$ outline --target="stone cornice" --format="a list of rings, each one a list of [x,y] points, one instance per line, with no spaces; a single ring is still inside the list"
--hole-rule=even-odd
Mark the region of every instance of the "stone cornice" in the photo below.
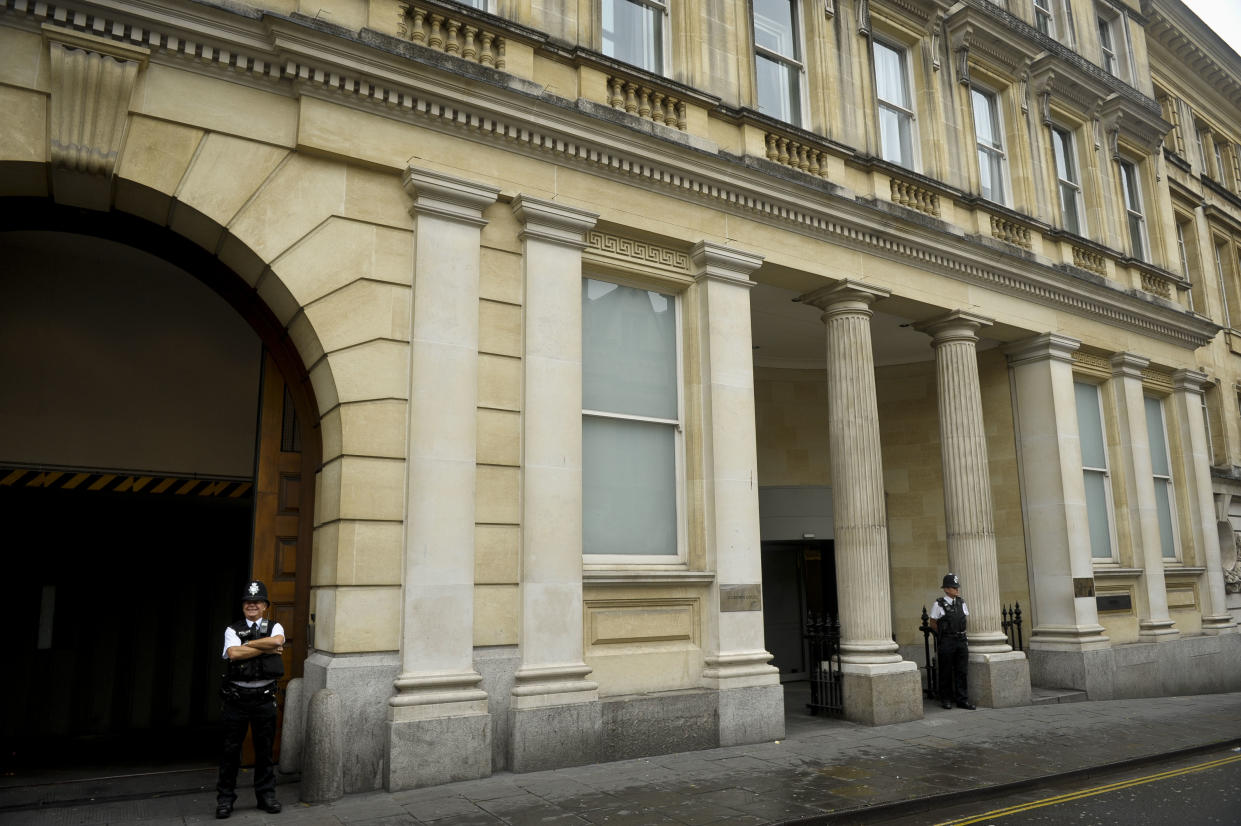
[[[227,10],[190,4],[154,6],[120,0],[110,9],[88,4],[48,7],[26,0],[6,0],[28,28],[53,18],[64,25],[143,45],[151,51],[151,62],[173,62],[235,82],[243,78],[287,86],[288,93],[315,97],[526,154],[851,248],[1190,348],[1206,345],[1220,328],[1170,303],[1101,279],[1086,279],[1024,252],[966,233],[960,228],[910,210],[853,195],[838,185],[762,159],[704,152],[664,138],[614,126],[603,131],[577,103],[542,92],[537,85],[486,67],[442,56],[394,38],[364,31],[365,38],[306,19],[265,15],[259,20],[238,13],[211,30]]]
[[[597,214],[558,203],[520,194],[512,203],[512,212],[523,228],[520,234],[520,239],[532,238],[547,242],[581,249],[586,246],[585,233],[593,228],[598,219]]]
[[[1211,29],[1180,3],[1163,0],[1143,0],[1142,8],[1148,19],[1146,38],[1161,45],[1175,58],[1183,62],[1185,71],[1177,73],[1182,76],[1194,77],[1222,94],[1237,106],[1241,107],[1241,56],[1234,51]]]

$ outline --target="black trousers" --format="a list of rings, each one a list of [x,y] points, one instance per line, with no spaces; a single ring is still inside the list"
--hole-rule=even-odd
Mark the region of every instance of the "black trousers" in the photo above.
[[[937,644],[939,696],[942,702],[954,701],[958,704],[968,702],[967,673],[968,667],[968,647],[965,639],[956,637],[941,637]]]
[[[276,691],[274,682],[269,689],[249,689],[226,686],[222,699],[223,747],[217,783],[217,802],[231,804],[236,800],[236,783],[242,748],[248,727],[252,731],[255,755],[254,788],[257,802],[275,797],[275,773],[272,757],[277,721]]]

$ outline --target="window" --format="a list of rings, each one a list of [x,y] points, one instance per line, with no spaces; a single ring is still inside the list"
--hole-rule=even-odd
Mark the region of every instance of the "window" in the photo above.
[[[1091,552],[1092,560],[1114,560],[1112,498],[1105,439],[1103,432],[1100,395],[1098,386],[1076,381],[1074,385],[1083,470]]]
[[[914,115],[909,87],[907,54],[905,50],[875,40],[872,47],[878,108],[881,158],[912,169],[914,165],[913,122]]]
[[[1205,175],[1208,169],[1207,164],[1206,142],[1204,139],[1204,128],[1200,126],[1195,129],[1195,138],[1199,156],[1201,159],[1201,170]]]
[[[1097,19],[1100,42],[1102,66],[1107,72],[1115,76],[1119,76],[1119,64],[1114,39],[1113,25],[1111,20],[1100,15]]]
[[[971,87],[971,97],[974,120],[980,181],[980,193],[983,198],[1002,204],[1007,202],[1005,183],[1005,156],[998,101],[995,95],[976,87]]]
[[[1136,168],[1133,163],[1123,160],[1118,162],[1122,188],[1122,196],[1125,207],[1131,251],[1134,258],[1145,261],[1147,256],[1145,221],[1140,186]]]
[[[802,69],[797,7],[794,0],[753,0],[757,98],[759,111],[784,121],[797,125],[801,124],[801,77]]]
[[[1063,223],[1065,229],[1079,235],[1083,234],[1081,223],[1081,190],[1071,133],[1064,129],[1052,128],[1052,138]]]
[[[1225,263],[1227,259],[1227,246],[1225,242],[1216,241],[1214,245],[1214,256],[1216,269],[1224,305],[1224,326],[1232,327],[1230,317],[1231,307],[1236,306],[1236,291],[1230,288],[1233,282],[1231,275],[1225,268]]]
[[[1160,533],[1161,553],[1164,559],[1177,559],[1177,551],[1175,515],[1173,504],[1175,500],[1163,411],[1163,402],[1160,398],[1145,397],[1145,410],[1152,469],[1154,480],[1156,507]]]
[[[490,11],[490,0],[458,0],[458,2],[462,2],[463,4],[482,11]]]
[[[682,459],[678,300],[671,295],[585,278],[582,291],[583,313],[583,548],[586,555],[621,557],[625,561],[677,561],[683,546],[681,523]]]
[[[1036,28],[1043,34],[1049,37],[1056,38],[1056,33],[1055,18],[1052,9],[1052,4],[1053,0],[1034,0],[1034,7]]]
[[[1199,299],[1194,296],[1202,290],[1200,275],[1196,261],[1197,256],[1192,219],[1177,212],[1175,216],[1176,239],[1181,275],[1191,285],[1188,293],[1189,309],[1206,314],[1205,297]],[[1196,302],[1203,303],[1203,308],[1196,308]],[[1191,257],[1195,260],[1195,264],[1191,264]]]
[[[664,30],[666,15],[666,6],[657,0],[602,0],[602,50],[604,54],[654,73],[662,73],[664,60]]]
[[[1216,169],[1216,180],[1222,184],[1227,184],[1226,168],[1222,143],[1219,139],[1213,139],[1212,143]]]

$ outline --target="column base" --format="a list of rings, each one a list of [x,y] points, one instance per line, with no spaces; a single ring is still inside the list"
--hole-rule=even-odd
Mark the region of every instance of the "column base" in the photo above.
[[[1146,620],[1140,619],[1138,636],[1139,642],[1148,643],[1161,643],[1173,641],[1180,636],[1180,631],[1175,626],[1173,620]]]
[[[923,705],[921,677],[916,664],[907,660],[897,663],[873,666],[846,663],[843,667],[842,682],[845,718],[851,721],[868,725],[882,725],[915,720],[923,718]]]
[[[509,708],[509,743],[508,766],[511,771],[519,773],[597,763],[602,759],[603,725],[601,705],[597,696],[590,700],[564,704]]]
[[[1086,692],[1090,700],[1115,699],[1115,666],[1112,648],[1085,650],[1067,650],[1043,649],[1032,644],[1027,654],[1032,684],[1042,687],[1072,689]]]
[[[1031,701],[1030,665],[1023,651],[1012,651],[996,654],[970,652],[968,667],[968,687],[971,701],[981,706],[999,708],[1029,705]]]
[[[344,729],[348,734],[343,743],[344,793],[349,794],[373,791],[382,787],[386,749],[386,722],[393,681],[400,669],[400,661],[396,652],[375,654],[337,655],[317,650],[306,659],[302,688],[304,708],[316,691],[330,687],[340,698],[344,720]]]
[[[484,709],[459,715],[405,720],[389,720],[387,728],[387,757],[385,765],[384,790],[391,792],[491,776],[491,717]]]
[[[784,739],[785,732],[783,687],[778,683],[718,690],[719,746],[743,745]]]
[[[1225,613],[1218,615],[1203,615],[1201,629],[1203,634],[1209,635],[1230,634],[1241,632],[1236,622],[1230,614]]]

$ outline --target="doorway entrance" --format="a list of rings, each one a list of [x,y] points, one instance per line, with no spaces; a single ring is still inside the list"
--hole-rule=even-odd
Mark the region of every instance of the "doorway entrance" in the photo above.
[[[766,650],[773,654],[773,664],[779,669],[782,682],[808,680],[812,665],[806,640],[808,623],[811,617],[837,616],[837,600],[833,540],[803,539],[781,541],[766,541],[762,543],[762,570],[764,593],[764,626]]]
[[[314,477],[320,454],[317,410],[305,371],[281,325],[248,285],[207,253],[161,228],[121,214],[86,213],[31,199],[0,199],[0,261],[0,376],[0,509],[5,518],[6,601],[0,611],[12,631],[9,667],[16,678],[0,682],[2,767],[11,777],[88,767],[167,769],[214,764],[218,756],[218,695],[224,627],[240,617],[240,594],[249,578],[267,582],[274,616],[286,628],[285,678],[299,675],[306,653]]]

